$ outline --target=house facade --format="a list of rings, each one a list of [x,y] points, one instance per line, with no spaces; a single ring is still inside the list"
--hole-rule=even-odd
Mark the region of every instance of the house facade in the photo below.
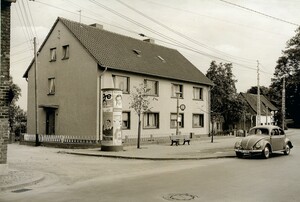
[[[168,48],[152,43],[132,38],[107,31],[97,24],[91,25],[82,24],[62,18],[58,18],[38,51],[36,78],[35,74],[35,60],[33,60],[24,75],[28,82],[28,113],[27,129],[28,134],[35,134],[37,124],[37,133],[41,134],[84,137],[91,137],[97,140],[102,140],[102,129],[103,125],[102,116],[103,97],[101,89],[110,88],[121,89],[123,93],[122,120],[122,138],[137,138],[138,122],[138,115],[129,107],[131,101],[130,97],[135,88],[144,83],[150,89],[149,93],[151,111],[142,116],[142,137],[161,137],[168,136],[176,132],[176,117],[177,103],[176,92],[179,92],[179,103],[186,106],[185,110],[179,113],[180,120],[179,129],[181,133],[200,135],[205,135],[209,134],[210,112],[210,89],[213,84],[210,80],[176,50]]]
[[[241,129],[247,130],[257,125],[276,125],[275,117],[274,117],[276,113],[278,110],[265,96],[261,95],[260,96],[260,107],[261,111],[260,122],[259,124],[259,120],[257,116],[257,100],[258,96],[256,94],[244,93],[240,93],[240,97],[245,101],[246,105],[246,112],[245,112],[243,120],[240,121],[238,128]]]

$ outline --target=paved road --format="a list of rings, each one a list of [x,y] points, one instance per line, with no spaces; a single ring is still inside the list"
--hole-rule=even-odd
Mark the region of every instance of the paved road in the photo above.
[[[195,201],[259,201],[267,202],[300,201],[300,174],[297,170],[300,166],[300,129],[298,135],[290,136],[295,146],[289,156],[278,154],[267,160],[258,158],[201,160],[175,161],[164,162],[156,161],[109,159],[102,158],[65,156],[61,154],[52,153],[52,149],[47,149],[43,157],[36,158],[28,156],[27,160],[17,163],[21,167],[28,162],[40,169],[49,173],[48,178],[42,183],[28,188],[33,190],[19,193],[15,193],[8,191],[0,194],[0,201],[18,201],[27,202],[41,201],[45,202],[50,201],[116,201],[129,202],[141,201],[145,202],[164,201],[182,201],[186,200]]]

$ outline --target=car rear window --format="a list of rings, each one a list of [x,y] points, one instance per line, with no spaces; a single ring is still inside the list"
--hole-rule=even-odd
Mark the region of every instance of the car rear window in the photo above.
[[[265,135],[269,135],[269,130],[265,128],[253,128],[255,129],[251,129],[249,132],[249,134]]]

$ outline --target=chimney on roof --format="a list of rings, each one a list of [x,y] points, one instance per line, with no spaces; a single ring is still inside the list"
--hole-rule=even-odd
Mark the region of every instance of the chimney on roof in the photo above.
[[[154,44],[155,42],[155,40],[150,38],[146,39],[145,39],[142,41],[148,42]]]
[[[93,23],[93,24],[88,25],[99,29],[103,29],[103,25],[97,23]]]

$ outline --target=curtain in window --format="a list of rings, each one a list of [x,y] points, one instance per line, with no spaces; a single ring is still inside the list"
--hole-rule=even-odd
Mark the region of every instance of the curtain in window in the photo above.
[[[175,97],[176,97],[176,92],[179,92],[179,85],[177,85],[173,84],[172,87],[172,96]]]
[[[201,99],[200,96],[200,88],[193,88],[193,98],[196,99]]]
[[[149,89],[148,94],[151,95],[156,95],[157,94],[156,89],[156,81],[153,81],[147,80],[146,84],[148,89]]]
[[[115,87],[120,89],[124,92],[127,92],[128,91],[127,86],[127,77],[125,77],[115,76],[114,79],[114,83]]]
[[[171,114],[171,127],[176,127],[176,121],[177,115],[175,114]]]
[[[53,94],[54,92],[55,94],[55,86],[54,79],[50,79],[49,82],[49,93]]]
[[[56,60],[56,49],[51,49],[50,55],[51,59],[50,57],[51,60]]]
[[[198,115],[193,115],[193,125],[196,126],[200,126],[200,116]]]
[[[64,46],[63,49],[63,58],[69,58],[69,46]]]

